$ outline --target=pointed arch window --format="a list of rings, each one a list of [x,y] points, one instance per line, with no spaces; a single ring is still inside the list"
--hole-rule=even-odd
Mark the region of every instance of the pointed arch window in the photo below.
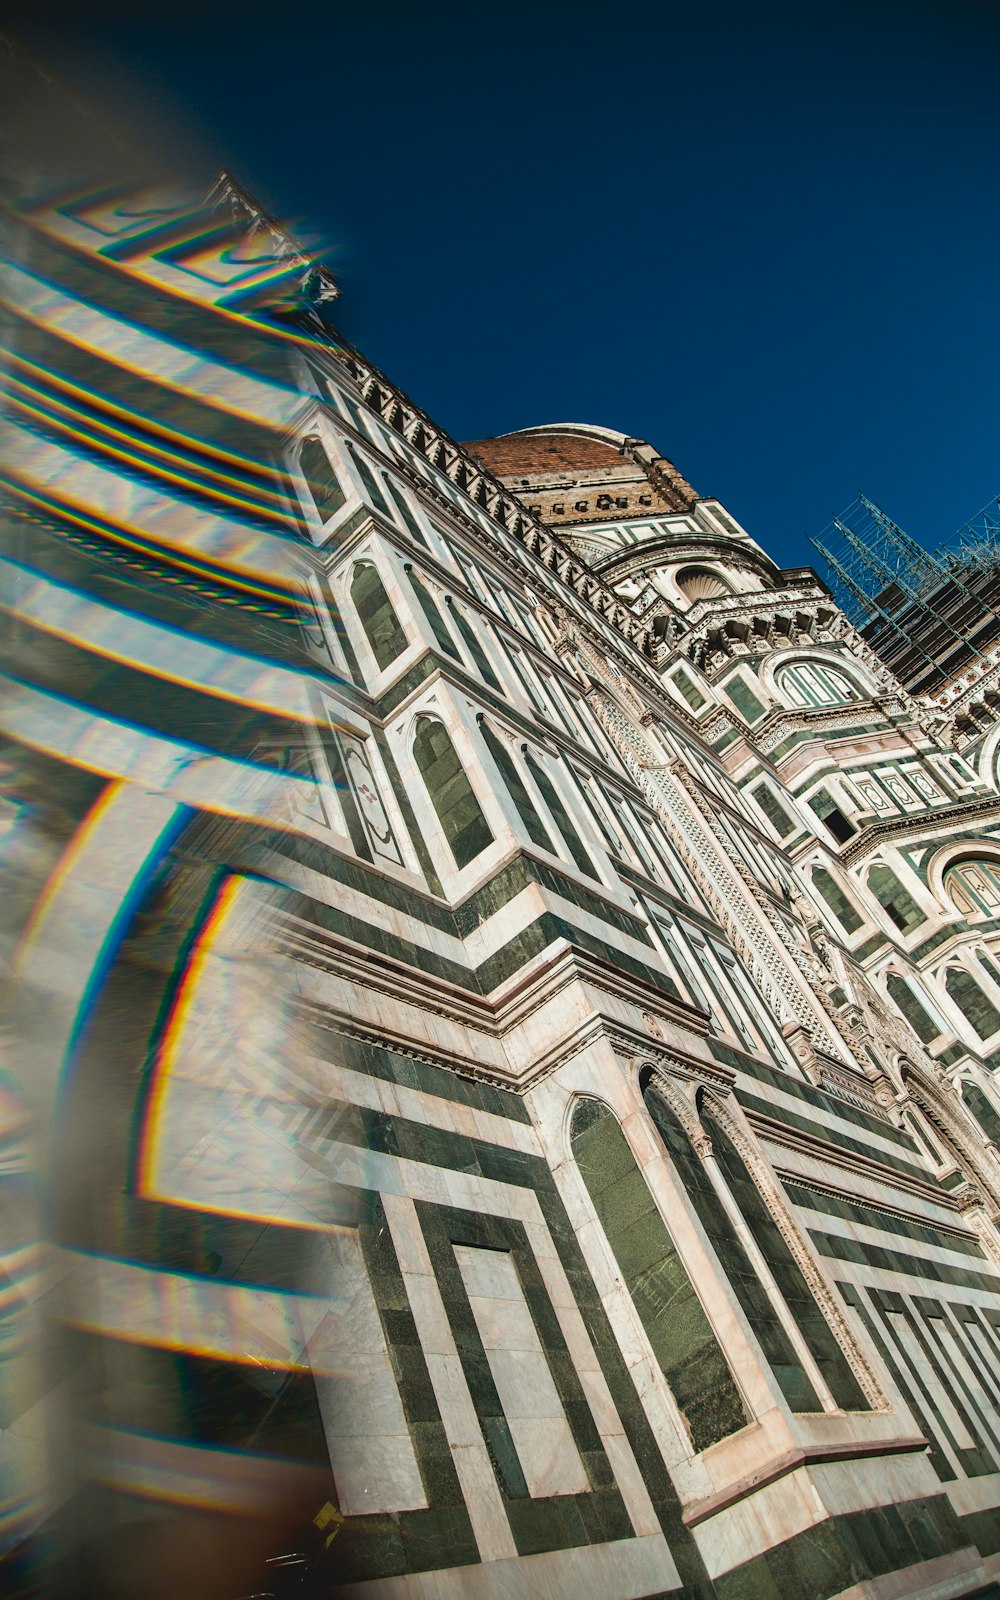
[[[940,1036],[942,1029],[917,996],[908,982],[900,974],[890,973],[887,979],[887,990],[890,997],[919,1039],[925,1044],[929,1044]]]
[[[493,836],[475,793],[463,768],[447,730],[437,718],[422,716],[418,718],[414,742],[414,759],[426,787],[446,840],[459,868],[465,867],[493,842]]]
[[[749,1418],[733,1374],[653,1196],[616,1118],[607,1107],[592,1099],[581,1099],[574,1110],[570,1133],[572,1153],[657,1362],[688,1429],[694,1450],[702,1451],[745,1426]]]
[[[479,725],[485,743],[496,765],[528,835],[533,843],[550,853],[555,854],[552,841],[533,802],[513,756],[502,739],[495,734],[485,720],[480,717]]]
[[[445,653],[455,659],[460,659],[459,653],[451,636],[446,623],[437,605],[426,586],[410,565],[406,564],[404,568],[413,592],[439,646]]]
[[[362,485],[364,496],[370,505],[381,512],[387,519],[392,520],[389,505],[364,454],[359,450],[352,441],[347,441],[353,465]]]
[[[774,1217],[741,1154],[709,1101],[703,1110],[702,1122],[712,1141],[712,1149],[720,1171],[803,1338],[834,1400],[844,1410],[870,1409],[860,1385],[785,1236]]]
[[[989,1139],[1000,1149],[1000,1111],[994,1103],[978,1085],[964,1080],[961,1084],[961,1097],[978,1124]]]
[[[815,870],[812,875],[813,884],[841,926],[849,935],[855,933],[864,925],[864,921],[846,894],[826,868],[820,867]]]
[[[907,933],[927,920],[925,913],[891,868],[883,864],[877,864],[871,868],[867,878],[868,888],[883,907],[890,919],[901,932]]]
[[[946,969],[944,977],[946,991],[958,1010],[971,1025],[980,1040],[988,1039],[1000,1030],[1000,1012],[974,976],[962,966],[951,966]]]
[[[299,469],[306,482],[312,502],[321,521],[325,524],[346,504],[346,497],[325,447],[318,437],[310,434],[302,443],[298,456]]]
[[[503,688],[483,647],[474,629],[450,596],[446,596],[446,605],[471,657],[484,681],[499,693],[503,694]]]
[[[377,568],[370,562],[360,562],[354,568],[350,590],[351,599],[379,668],[384,670],[406,649],[408,642],[385,588]]]
[[[764,1286],[749,1259],[735,1227],[701,1159],[696,1154],[679,1120],[654,1088],[647,1086],[643,1096],[650,1116],[745,1315],[791,1409],[803,1412],[821,1411],[821,1402],[801,1363]]]
[[[569,853],[580,871],[593,879],[597,879],[598,875],[587,851],[571,819],[555,786],[539,761],[524,746],[526,763]]]

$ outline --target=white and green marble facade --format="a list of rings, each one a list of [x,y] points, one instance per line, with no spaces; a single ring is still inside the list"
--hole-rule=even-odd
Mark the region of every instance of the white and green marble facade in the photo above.
[[[329,328],[315,285],[268,373],[231,403],[270,477],[226,488],[226,515],[254,535],[235,548],[183,485],[165,512],[147,483],[128,515],[204,575],[222,547],[266,619],[253,643],[185,577],[116,603],[101,545],[96,580],[49,504],[29,583],[23,543],[7,542],[22,627],[62,641],[62,673],[8,698],[5,736],[49,774],[63,767],[84,891],[69,874],[19,957],[30,985],[57,951],[60,1005],[46,1044],[74,1112],[96,1088],[112,1111],[82,1123],[113,1200],[59,1209],[58,1244],[81,1359],[127,1374],[129,1411],[109,1384],[87,1426],[102,1483],[151,1501],[186,1475],[254,1517],[275,1485],[336,1531],[316,1569],[317,1592],[378,1600],[808,1599],[997,1596],[1000,1562],[1000,808],[993,735],[958,749],[945,709],[902,693],[809,572],[782,573],[715,500],[557,535]],[[144,334],[129,350],[145,418],[170,415],[180,375],[167,365],[152,310],[181,270],[175,251],[120,252],[93,271],[91,214],[50,221],[37,248],[62,300],[24,283],[26,339],[90,343],[91,381],[117,396],[113,285]],[[190,404],[217,412],[224,305],[215,282],[185,339],[205,346],[183,375]],[[85,655],[117,663],[91,686],[87,726],[65,687]],[[97,548],[102,480],[91,457],[72,485]],[[21,466],[28,499],[42,448],[34,438]],[[107,845],[120,814],[130,847]]]

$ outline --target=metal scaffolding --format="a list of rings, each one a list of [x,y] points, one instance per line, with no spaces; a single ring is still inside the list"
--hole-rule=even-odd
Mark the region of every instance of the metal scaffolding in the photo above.
[[[897,677],[914,692],[929,692],[945,682],[973,657],[982,658],[1000,636],[1000,498],[982,510],[947,544],[932,552],[919,545],[866,496],[861,495],[811,543],[824,559],[829,586],[838,603]]]

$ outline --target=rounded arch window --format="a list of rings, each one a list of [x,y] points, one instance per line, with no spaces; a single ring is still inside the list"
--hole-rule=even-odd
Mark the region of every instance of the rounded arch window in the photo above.
[[[947,868],[944,877],[944,884],[947,895],[958,909],[970,917],[1000,916],[1000,861],[985,859],[965,859]]]
[[[818,662],[795,662],[780,670],[776,680],[778,689],[789,705],[807,708],[836,705],[858,700],[861,696],[858,688],[847,675],[834,668]]]
[[[675,581],[682,594],[692,604],[702,600],[719,597],[733,592],[731,585],[718,572],[706,567],[690,566],[680,569],[676,574]]]

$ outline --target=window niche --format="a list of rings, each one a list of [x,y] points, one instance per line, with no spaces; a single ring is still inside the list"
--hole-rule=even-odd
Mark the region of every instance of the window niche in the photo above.
[[[869,890],[881,905],[895,926],[903,933],[908,933],[926,920],[925,913],[891,868],[883,863],[871,867],[867,880]]]
[[[581,1099],[574,1110],[570,1134],[573,1156],[663,1376],[686,1425],[695,1451],[702,1451],[745,1426],[750,1419],[734,1377],[643,1174],[613,1113],[596,1099]]]
[[[298,466],[307,486],[312,503],[320,520],[325,526],[346,503],[346,497],[326,449],[321,440],[316,435],[309,435],[303,441],[298,454]]]
[[[493,835],[445,726],[436,718],[423,715],[418,717],[413,746],[414,758],[446,840],[458,867],[464,868],[493,842]]]
[[[383,671],[407,649],[408,641],[387,593],[377,568],[371,562],[360,562],[354,567],[350,589],[350,597],[378,666]]]

